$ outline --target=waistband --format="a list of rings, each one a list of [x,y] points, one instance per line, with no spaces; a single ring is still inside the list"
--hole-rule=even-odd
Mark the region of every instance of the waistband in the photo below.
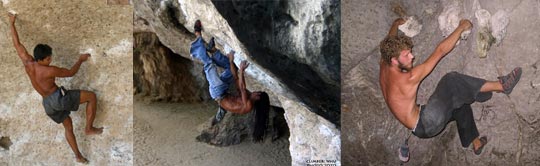
[[[57,88],[54,92],[49,95],[45,97],[42,98],[45,99],[50,98],[54,96],[58,96],[59,95],[61,97],[65,96],[66,92],[66,89],[62,86],[61,86]]]

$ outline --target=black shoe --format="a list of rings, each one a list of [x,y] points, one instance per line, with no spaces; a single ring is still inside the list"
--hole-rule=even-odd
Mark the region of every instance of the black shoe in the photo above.
[[[218,123],[222,120],[223,120],[224,117],[227,112],[228,111],[226,111],[220,107],[219,106],[217,113],[213,119],[212,122],[212,126]]]
[[[207,45],[206,50],[208,52],[212,52],[213,48],[214,50],[215,45],[215,41],[214,37],[212,37]]]
[[[201,32],[203,29],[202,25],[200,20],[196,20],[195,24],[194,25],[194,31],[197,32]]]

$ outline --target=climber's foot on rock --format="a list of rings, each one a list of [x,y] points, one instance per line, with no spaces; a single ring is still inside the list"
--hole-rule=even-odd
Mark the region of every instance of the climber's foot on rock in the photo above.
[[[198,32],[202,31],[203,27],[201,21],[200,20],[196,20],[194,26],[194,30],[196,31],[200,31]]]
[[[212,124],[211,125],[213,126],[221,121],[222,121],[225,116],[226,112],[227,113],[223,108],[219,107],[218,110],[217,114],[214,117],[212,121]]]
[[[94,135],[101,134],[103,131],[103,127],[98,128],[92,127],[90,129],[86,129],[85,132],[86,135]]]
[[[510,73],[505,76],[502,76],[498,77],[499,81],[503,88],[503,90],[502,92],[506,94],[510,94],[511,93],[513,89],[519,81],[522,73],[522,69],[519,67],[515,67]]]
[[[80,163],[84,164],[88,164],[89,162],[87,159],[82,156],[78,156],[76,159],[77,162]]]
[[[399,149],[398,150],[399,159],[403,162],[405,163],[409,161],[410,157],[410,153],[408,145],[401,145]]]

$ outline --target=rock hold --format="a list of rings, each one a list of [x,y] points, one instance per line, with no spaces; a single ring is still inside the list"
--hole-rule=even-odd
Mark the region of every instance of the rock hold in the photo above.
[[[417,35],[417,34],[421,32],[422,28],[422,26],[416,18],[416,17],[411,16],[406,18],[406,22],[398,27],[405,35],[409,37],[413,37]]]
[[[448,36],[458,27],[459,23],[459,22],[462,18],[461,14],[460,3],[457,1],[453,1],[449,2],[446,2],[450,4],[445,5],[443,10],[439,16],[438,15],[438,19],[439,27],[443,35],[443,37],[447,37]]]
[[[500,45],[506,34],[506,27],[508,26],[509,22],[509,18],[508,13],[504,10],[499,10],[491,17],[491,21],[492,35],[496,40],[495,43],[497,46]]]

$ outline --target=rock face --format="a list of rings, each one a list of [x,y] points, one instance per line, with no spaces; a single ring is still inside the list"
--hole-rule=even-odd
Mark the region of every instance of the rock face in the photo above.
[[[341,144],[340,131],[335,128],[334,125],[327,120],[321,117],[312,115],[308,108],[296,102],[281,96],[280,100],[284,106],[284,110],[295,110],[293,111],[286,111],[285,117],[290,128],[291,137],[289,138],[292,161],[292,165],[326,164],[332,164],[341,165]],[[324,162],[311,162],[314,161],[320,161],[324,159]]]
[[[36,44],[45,43],[53,47],[53,65],[69,68],[75,63],[81,53],[91,53],[92,57],[82,65],[79,71],[74,77],[57,79],[57,84],[70,89],[80,89],[94,91],[97,95],[98,103],[95,125],[105,127],[103,134],[96,136],[84,136],[85,116],[85,105],[81,105],[79,111],[71,113],[76,138],[82,154],[89,159],[91,165],[109,165],[113,163],[119,165],[129,165],[133,163],[132,105],[133,101],[132,60],[132,7],[124,5],[106,5],[106,1],[73,1],[69,0],[47,1],[31,0],[27,1],[3,1],[0,10],[0,54],[2,61],[0,67],[0,138],[8,138],[11,143],[8,150],[0,147],[0,165],[75,165],[75,158],[64,136],[64,128],[60,125],[53,122],[44,112],[41,96],[32,88],[30,81],[18,56],[12,44],[7,15],[7,11],[13,11],[18,13],[16,25],[21,41],[31,53]]]
[[[209,119],[207,123],[202,124],[200,127],[202,131],[200,135],[196,138],[198,141],[207,143],[212,145],[221,146],[226,146],[238,144],[245,140],[253,140],[252,134],[254,129],[253,121],[255,117],[254,112],[252,112],[245,115],[234,114],[232,113],[227,113],[222,121],[212,126],[211,123],[213,117]],[[289,130],[286,123],[284,115],[284,110],[278,107],[274,107],[270,109],[268,124],[264,140],[270,139],[273,141],[283,136],[288,136]]]
[[[210,99],[207,91],[208,84],[203,75],[201,75],[202,65],[195,64],[191,61],[174,53],[169,49],[161,44],[155,33],[146,32],[134,33],[135,44],[134,51],[134,85],[137,93],[141,93],[146,96],[150,96],[152,100],[160,100],[178,102],[190,102],[201,101]]]
[[[327,1],[213,1],[220,14],[226,19],[240,42],[247,48],[249,59],[266,69],[287,86],[295,95],[313,111],[339,125],[339,70],[340,44],[339,32],[340,26],[339,1]]]
[[[133,2],[135,7],[135,31],[155,33],[163,45],[169,48],[175,53],[190,59],[189,45],[195,38],[193,31],[193,25],[196,20],[200,19],[204,26],[203,37],[207,40],[215,36],[219,48],[227,52],[232,49],[236,51],[235,63],[239,64],[240,60],[247,60],[252,64],[246,71],[246,84],[250,90],[265,91],[270,94],[271,105],[284,108],[286,116],[314,119],[320,119],[298,123],[293,119],[287,119],[290,131],[300,132],[291,134],[291,138],[308,138],[307,131],[316,136],[320,142],[300,142],[291,139],[291,155],[297,156],[293,161],[294,166],[302,163],[301,159],[339,159],[339,154],[335,149],[326,151],[328,147],[339,147],[339,126],[340,122],[339,99],[339,66],[340,2],[335,0],[309,1],[213,1],[206,0],[198,1],[146,1],[138,0]],[[326,130],[300,131],[305,128],[319,129],[319,123],[326,120],[325,126],[332,132]],[[308,111],[298,116],[297,108]]]
[[[537,2],[529,1],[494,3],[492,1],[478,0],[483,9],[495,14],[499,10],[508,11],[509,21],[504,39],[499,46],[492,46],[486,58],[476,57],[476,38],[478,38],[478,29],[473,2],[458,1],[463,5],[458,5],[462,18],[469,18],[475,26],[467,40],[463,40],[454,50],[443,58],[431,74],[421,83],[418,93],[417,103],[425,104],[442,76],[450,71],[454,71],[490,80],[496,80],[496,77],[507,73],[515,67],[520,66],[524,69],[520,82],[510,95],[495,93],[492,99],[486,102],[472,104],[473,111],[480,134],[488,137],[489,142],[480,156],[475,156],[470,148],[462,148],[459,140],[456,124],[452,121],[441,134],[431,139],[420,139],[412,135],[409,141],[411,152],[411,159],[408,165],[536,165],[540,163],[538,159],[540,147],[538,139],[540,102],[540,73],[538,67],[540,61],[538,44],[534,42],[540,39],[533,27],[539,26]],[[398,147],[411,132],[396,120],[385,104],[378,81],[380,55],[378,45],[388,32],[393,20],[398,17],[391,10],[392,4],[388,2],[372,1],[343,1],[342,80],[342,108],[343,112],[342,127],[343,160],[344,165],[395,165],[400,163],[397,154]],[[412,15],[416,15],[424,25],[422,32],[413,38],[415,59],[421,63],[428,57],[443,38],[444,33],[439,26],[439,16],[446,13],[445,4],[453,4],[446,1],[417,3],[403,1],[403,7]]]

